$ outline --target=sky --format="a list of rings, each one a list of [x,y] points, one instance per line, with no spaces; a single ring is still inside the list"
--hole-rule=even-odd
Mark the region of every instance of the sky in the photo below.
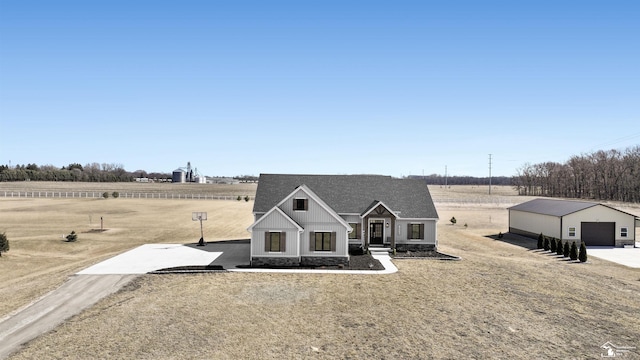
[[[116,0],[68,1],[0,0],[0,164],[29,164],[65,166],[71,163],[121,163],[127,171],[170,172],[190,162],[201,174],[211,176],[258,175],[262,173],[428,175],[473,176],[513,176],[525,163],[564,162],[572,156],[599,150],[623,149],[640,144],[640,4],[637,0],[407,1],[297,0],[293,1],[203,0]]]

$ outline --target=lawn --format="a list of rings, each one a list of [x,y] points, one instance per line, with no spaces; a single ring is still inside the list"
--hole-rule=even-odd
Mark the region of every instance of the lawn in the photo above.
[[[482,188],[456,187],[449,189],[431,187],[441,219],[438,226],[439,250],[462,257],[462,261],[417,260],[411,259],[394,260],[400,272],[390,275],[360,275],[221,273],[184,275],[146,275],[55,329],[33,341],[10,359],[56,358],[173,359],[282,359],[317,358],[328,359],[413,358],[600,358],[604,342],[640,348],[640,271],[591,257],[586,264],[567,262],[554,256],[488,237],[507,230],[507,206],[529,199],[512,195],[507,188],[489,198]],[[11,224],[7,231],[13,249],[0,259],[3,315],[16,309],[64,280],[71,273],[114,254],[146,242],[196,242],[200,228],[190,221],[190,211],[210,211],[206,232],[214,239],[248,237],[252,202],[112,199],[106,200],[0,200],[0,216]],[[81,230],[78,243],[64,243],[58,234],[73,228]],[[102,233],[88,233],[101,213],[112,230]],[[45,226],[22,226],[23,218],[38,218]],[[17,303],[8,293],[16,287],[25,287]],[[637,348],[625,358],[640,357]],[[220,216],[219,222],[212,221],[213,213]],[[447,222],[454,215],[458,225]],[[95,214],[90,224],[87,213]],[[39,291],[25,290],[31,285]]]

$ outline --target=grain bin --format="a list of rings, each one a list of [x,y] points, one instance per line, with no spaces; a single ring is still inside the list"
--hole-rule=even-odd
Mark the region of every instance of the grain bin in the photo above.
[[[177,169],[173,171],[172,180],[173,183],[185,183],[186,181],[186,173],[184,170],[180,169]]]

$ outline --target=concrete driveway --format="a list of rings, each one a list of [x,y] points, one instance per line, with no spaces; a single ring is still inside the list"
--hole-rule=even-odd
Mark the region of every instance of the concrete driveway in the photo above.
[[[633,268],[640,268],[640,243],[636,243],[636,248],[625,248],[603,247],[591,246],[587,248],[587,255],[613,262]]]
[[[240,265],[248,266],[250,263],[250,239],[245,239],[241,240],[235,240],[212,242],[203,247],[198,246],[194,244],[185,245],[196,250],[216,253],[217,252],[221,252],[222,254],[214,259],[211,265],[218,265],[227,270],[231,270]]]
[[[206,243],[205,247],[194,244],[146,244],[92,266],[79,272],[78,275],[99,274],[145,274],[157,270],[181,266],[218,265],[226,269],[232,269],[239,265],[248,265],[250,254],[250,240],[234,240]]]

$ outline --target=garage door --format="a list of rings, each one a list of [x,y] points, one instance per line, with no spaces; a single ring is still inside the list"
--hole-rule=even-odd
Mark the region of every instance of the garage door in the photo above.
[[[615,246],[615,222],[581,222],[581,238],[587,246]]]

